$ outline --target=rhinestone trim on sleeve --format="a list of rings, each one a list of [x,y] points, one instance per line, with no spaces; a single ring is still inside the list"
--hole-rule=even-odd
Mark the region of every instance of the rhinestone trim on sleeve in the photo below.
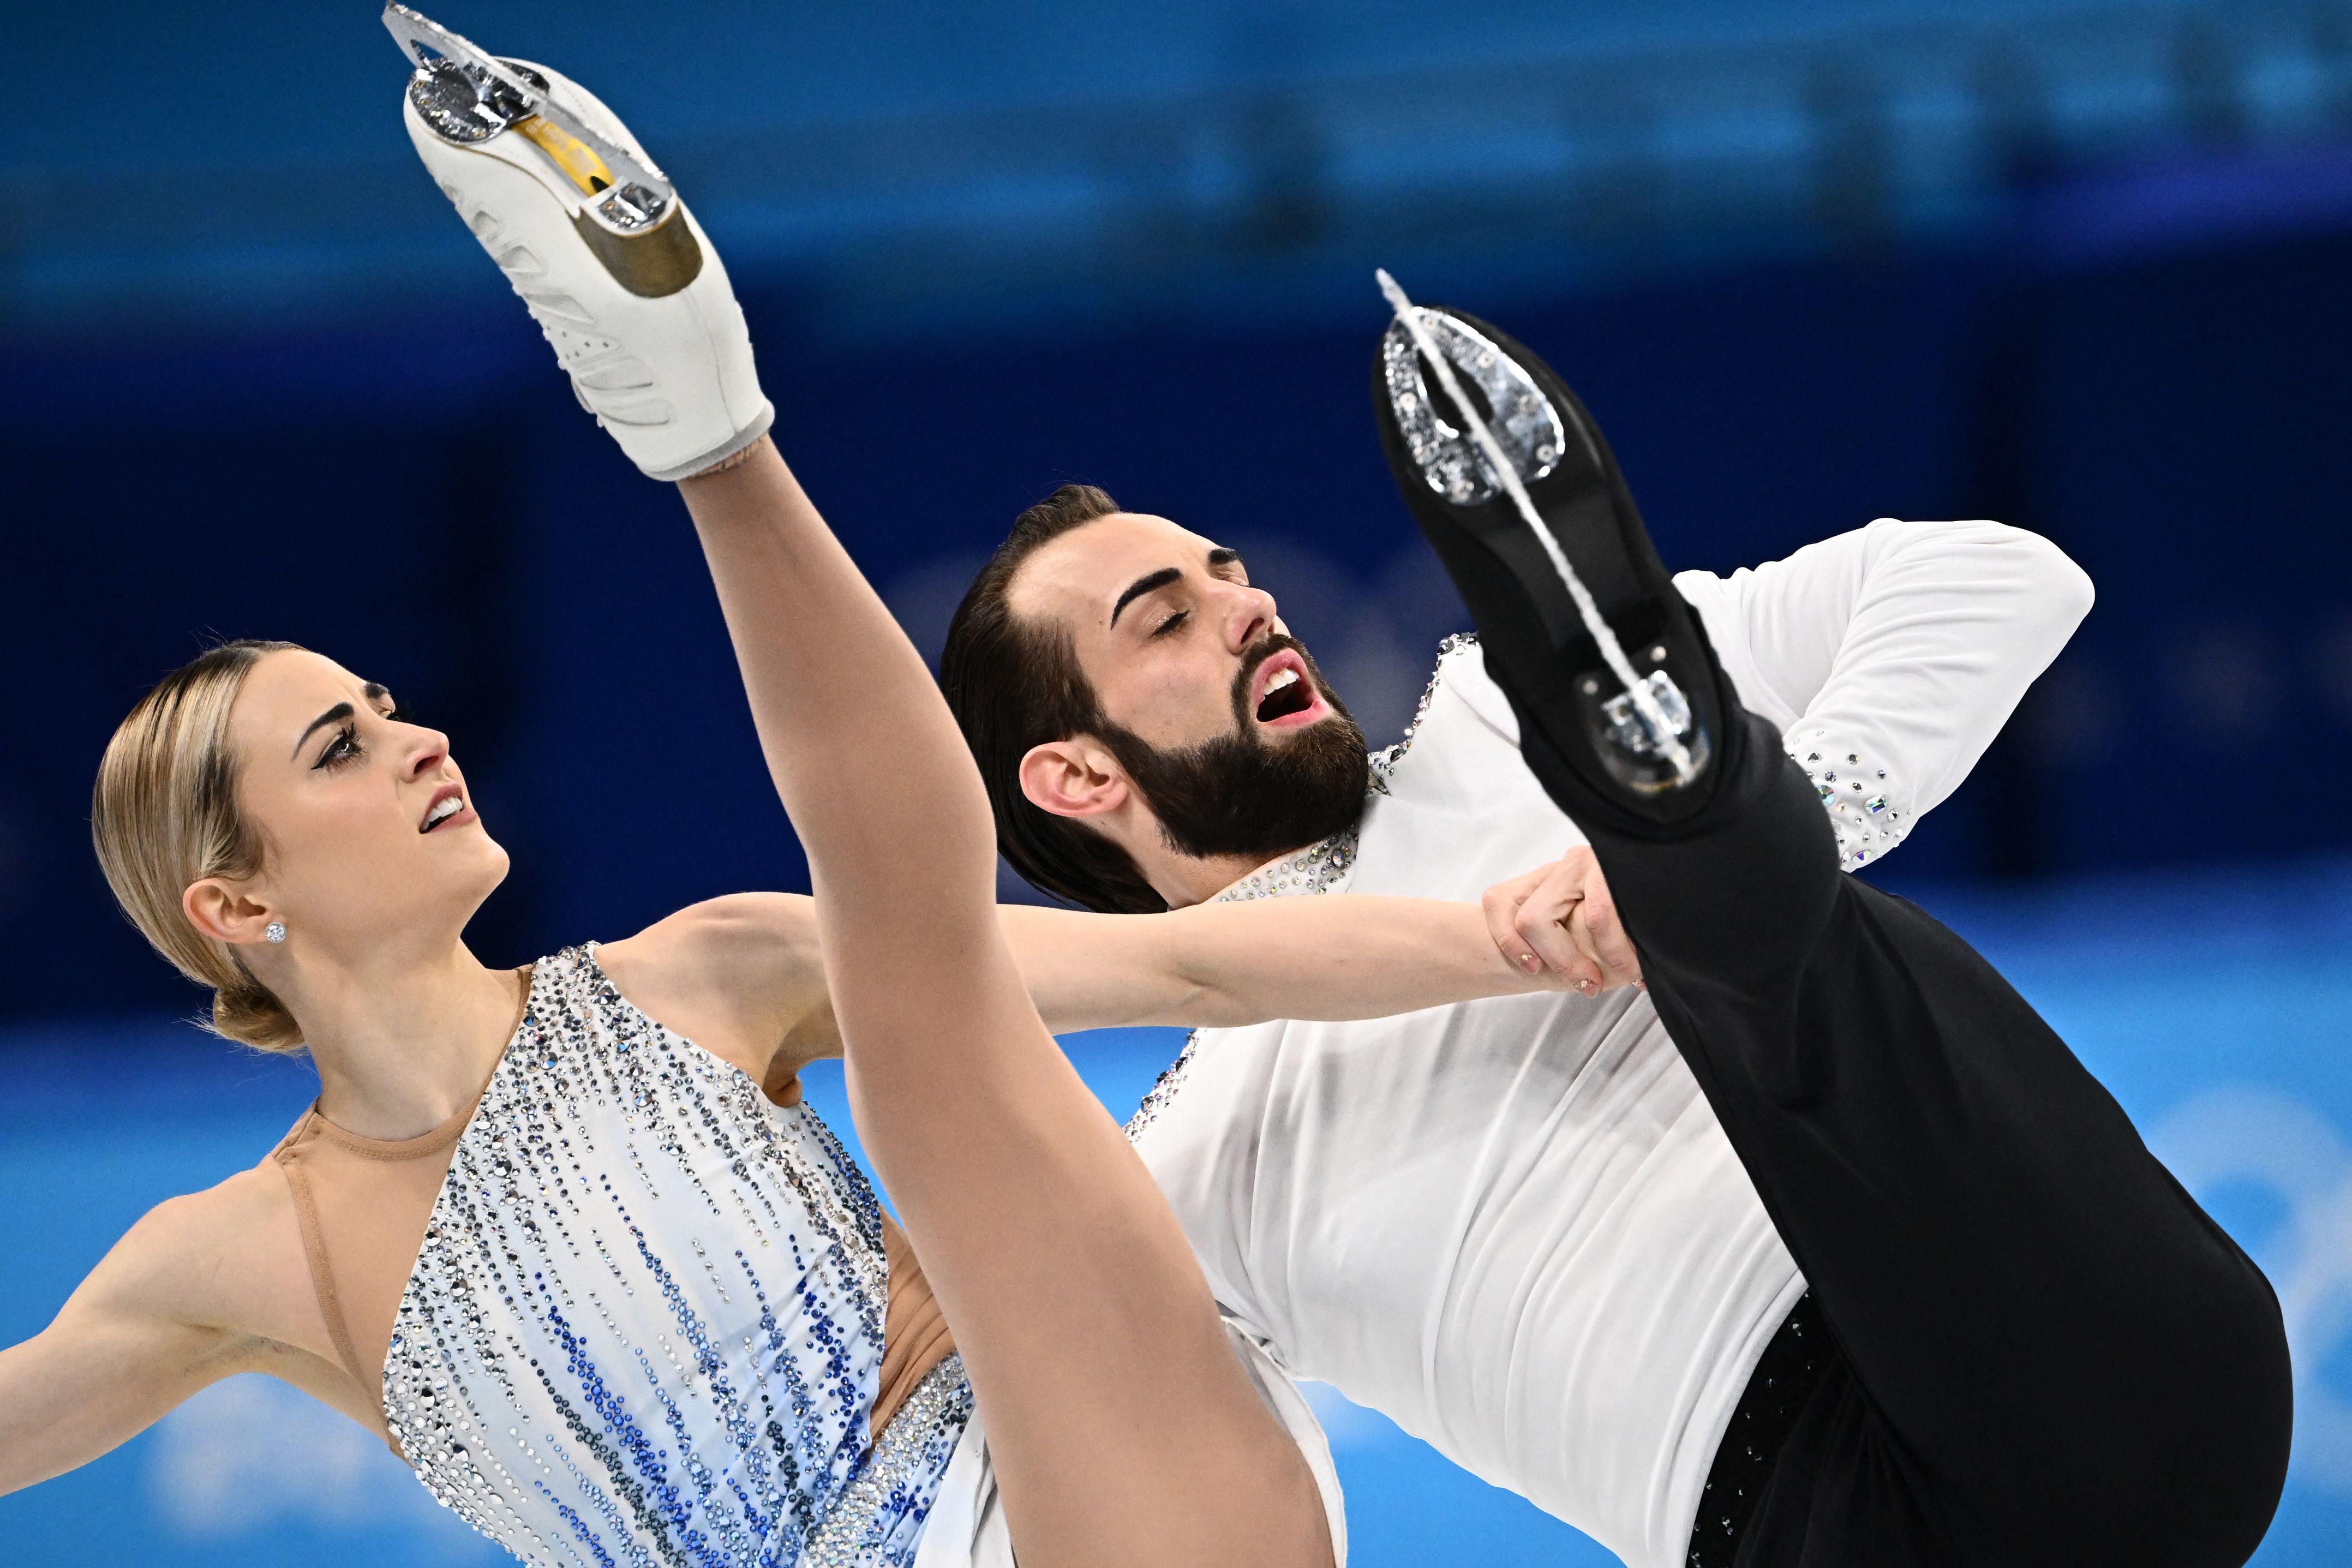
[[[1912,825],[1901,806],[1904,797],[1901,785],[1874,755],[1857,744],[1838,740],[1827,727],[1813,726],[1789,734],[1784,746],[1813,783],[1831,821],[1842,868],[1850,871],[1885,856],[1906,837]]]

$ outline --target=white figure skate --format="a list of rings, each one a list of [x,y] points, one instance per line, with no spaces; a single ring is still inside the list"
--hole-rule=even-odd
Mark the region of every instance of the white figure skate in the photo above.
[[[404,121],[425,165],[539,322],[582,403],[645,473],[665,481],[684,478],[735,454],[767,431],[774,413],[758,384],[747,328],[720,260],[673,186],[614,115],[589,91],[543,66],[495,58],[405,6],[388,5],[383,21],[416,67],[404,96]]]

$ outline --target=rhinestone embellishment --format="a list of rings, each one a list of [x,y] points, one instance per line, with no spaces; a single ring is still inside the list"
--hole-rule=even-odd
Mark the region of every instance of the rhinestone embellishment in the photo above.
[[[1816,726],[1789,737],[1785,748],[1807,773],[1832,823],[1841,865],[1848,871],[1883,857],[1907,837],[1911,824],[1898,804],[1903,796],[1885,768],[1867,759],[1861,745],[1836,740],[1826,727]]]
[[[381,1392],[396,1447],[436,1500],[526,1563],[910,1563],[940,1476],[971,1407],[959,1366],[942,1362],[873,1445],[866,1430],[879,1376],[887,1282],[877,1200],[857,1168],[812,1110],[772,1103],[746,1073],[656,1023],[624,999],[595,961],[592,943],[538,964],[524,1018],[458,1142],[396,1314]]]
[[[1495,437],[1525,481],[1531,484],[1553,471],[1565,449],[1566,432],[1559,416],[1526,370],[1484,334],[1444,312],[1421,308],[1419,319],[1467,385],[1486,400]],[[1431,489],[1454,505],[1475,505],[1492,499],[1500,491],[1500,480],[1466,434],[1439,416],[1410,333],[1402,322],[1392,322],[1382,341],[1383,373],[1389,397],[1409,451]]]

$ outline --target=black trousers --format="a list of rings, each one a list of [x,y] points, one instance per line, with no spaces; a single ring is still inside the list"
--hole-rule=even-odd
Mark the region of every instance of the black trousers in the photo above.
[[[1561,802],[1587,828],[1641,959],[1651,995],[1802,1271],[1835,1347],[1776,1465],[1738,1552],[1741,1568],[2022,1567],[2236,1568],[2263,1538],[2283,1486],[2291,1423],[2290,1373],[2280,1310],[2265,1278],[2146,1149],[2124,1112],[2025,1001],[1969,945],[1916,906],[1841,873],[1819,797],[1765,721],[1741,710],[1723,680],[1727,720],[1717,794],[1696,818],[1668,829],[1629,821],[1607,803]]]

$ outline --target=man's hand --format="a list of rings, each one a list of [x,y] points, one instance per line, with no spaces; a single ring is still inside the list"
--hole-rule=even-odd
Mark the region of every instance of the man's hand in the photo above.
[[[1611,894],[1591,848],[1580,846],[1552,863],[1493,886],[1482,898],[1488,932],[1509,961],[1530,973],[1548,968],[1570,978],[1573,988],[1587,995],[1642,981],[1638,958],[1619,921]]]

